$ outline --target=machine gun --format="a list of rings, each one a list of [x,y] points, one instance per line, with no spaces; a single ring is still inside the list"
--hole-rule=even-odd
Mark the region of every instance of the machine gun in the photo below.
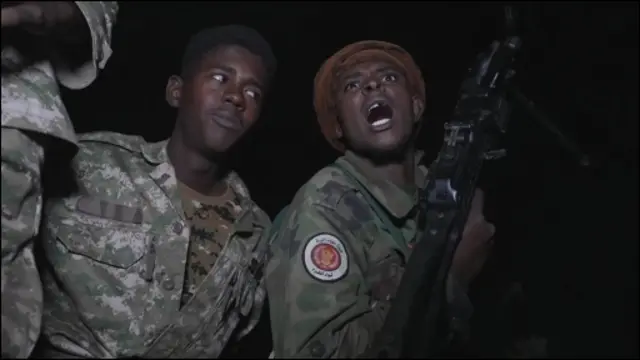
[[[518,14],[512,6],[506,6],[505,11],[507,37],[502,42],[494,41],[489,50],[479,56],[463,81],[452,119],[445,124],[444,142],[437,158],[430,168],[428,186],[421,199],[421,203],[426,206],[426,224],[422,238],[415,246],[407,264],[402,279],[382,327],[363,355],[364,358],[416,358],[437,357],[449,341],[448,324],[443,315],[446,302],[446,282],[455,250],[458,244],[468,216],[477,181],[484,162],[502,157],[506,154],[506,150],[494,148],[500,135],[505,133],[511,110],[508,100],[519,105],[534,120],[549,131],[560,145],[577,158],[581,166],[591,166],[588,157],[582,154],[577,146],[562,134],[548,118],[519,90],[510,81],[515,73],[512,67],[515,55],[521,46],[521,39],[517,34]]]
[[[505,132],[510,110],[505,97],[508,82],[516,72],[512,68],[514,57],[522,42],[518,36],[508,36],[503,42],[494,41],[489,51],[480,55],[463,82],[453,116],[445,125],[445,140],[437,158],[430,168],[428,185],[421,202],[426,205],[426,224],[422,238],[415,246],[407,264],[401,281],[384,323],[364,357],[371,358],[421,358],[438,356],[442,344],[447,342],[442,315],[446,300],[445,286],[453,256],[468,216],[478,177],[484,161],[505,156],[505,150],[493,150],[498,136]]]

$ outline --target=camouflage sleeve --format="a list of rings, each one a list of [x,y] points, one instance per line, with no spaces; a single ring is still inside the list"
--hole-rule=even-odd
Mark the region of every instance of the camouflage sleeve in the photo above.
[[[29,356],[39,336],[42,310],[42,288],[35,262],[33,250],[33,239],[37,235],[42,211],[42,196],[41,169],[44,153],[43,147],[20,130],[2,127],[2,140],[1,144],[2,156],[2,274],[1,286],[2,306],[2,357],[15,358],[25,358]]]
[[[75,131],[61,97],[58,82],[62,82],[66,86],[72,88],[80,88],[88,85],[95,79],[98,67],[103,67],[111,53],[110,46],[111,30],[117,11],[117,4],[113,2],[78,2],[78,7],[86,18],[92,39],[92,59],[78,69],[64,64],[63,57],[52,54],[51,61],[35,61],[13,47],[3,48],[2,55],[3,72],[2,77],[2,127],[18,129],[34,132],[61,139],[73,144],[77,142]],[[12,70],[4,73],[5,66]],[[52,68],[55,63],[57,72]]]
[[[44,144],[37,142],[33,131],[61,138],[74,144],[75,136],[49,66],[45,64],[38,64],[16,73],[3,74],[2,81],[2,277],[2,357],[28,357],[32,350],[39,335],[42,309],[42,288],[33,253],[33,240],[38,233],[43,208],[41,171],[44,160]],[[57,62],[57,79],[69,88],[83,88],[96,78],[98,67],[103,68],[111,53],[110,47],[111,31],[118,5],[114,2],[76,2],[87,21],[92,37],[92,60],[74,72]],[[3,49],[3,66],[15,58],[15,50]]]
[[[349,228],[348,220],[333,209],[321,204],[308,204],[297,208],[292,207],[287,218],[273,243],[274,256],[267,269],[267,284],[270,306],[275,358],[311,357],[316,358],[352,358],[363,352],[375,331],[380,328],[385,311],[371,303],[364,281],[363,252],[354,235],[348,231],[340,230]]]
[[[87,61],[80,66],[72,69],[67,64],[62,61],[53,61],[57,77],[61,84],[70,89],[81,89],[92,83],[96,78],[98,73],[98,69],[103,69],[112,53],[111,45],[112,33],[112,28],[116,21],[118,10],[118,6],[117,2],[94,1],[75,1],[86,20],[91,34],[91,58],[87,57]]]

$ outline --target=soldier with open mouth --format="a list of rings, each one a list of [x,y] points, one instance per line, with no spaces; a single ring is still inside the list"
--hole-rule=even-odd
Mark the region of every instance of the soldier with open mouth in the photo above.
[[[315,109],[323,134],[333,147],[345,154],[332,164],[320,170],[298,191],[291,204],[274,222],[272,245],[274,255],[267,268],[267,287],[269,296],[275,357],[353,358],[362,355],[383,322],[414,244],[424,227],[418,193],[424,191],[427,169],[419,163],[422,153],[415,149],[415,139],[421,124],[425,101],[425,86],[420,70],[408,53],[398,45],[377,41],[363,41],[345,47],[326,61],[315,77]],[[455,328],[460,328],[470,316],[471,308],[465,289],[482,267],[490,249],[494,228],[483,217],[483,193],[477,191],[462,239],[456,251],[447,287],[450,317]]]

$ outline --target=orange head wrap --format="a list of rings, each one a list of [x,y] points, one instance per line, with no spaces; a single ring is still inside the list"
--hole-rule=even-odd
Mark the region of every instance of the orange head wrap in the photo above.
[[[335,149],[341,152],[345,150],[344,145],[337,136],[338,116],[335,101],[337,74],[354,65],[370,61],[386,61],[397,66],[403,71],[412,92],[425,103],[425,84],[420,69],[406,50],[397,45],[388,42],[367,40],[354,43],[346,46],[325,61],[315,76],[314,85],[314,105],[318,121],[324,136]]]

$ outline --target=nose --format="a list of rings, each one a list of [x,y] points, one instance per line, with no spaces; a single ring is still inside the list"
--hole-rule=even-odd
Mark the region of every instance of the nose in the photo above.
[[[244,100],[241,93],[239,92],[237,87],[233,86],[230,86],[224,94],[223,98],[224,102],[232,105],[238,109],[239,110],[245,109],[244,108]]]
[[[365,83],[363,87],[364,92],[369,93],[373,91],[379,90],[381,85],[379,81],[374,77],[370,77]]]

